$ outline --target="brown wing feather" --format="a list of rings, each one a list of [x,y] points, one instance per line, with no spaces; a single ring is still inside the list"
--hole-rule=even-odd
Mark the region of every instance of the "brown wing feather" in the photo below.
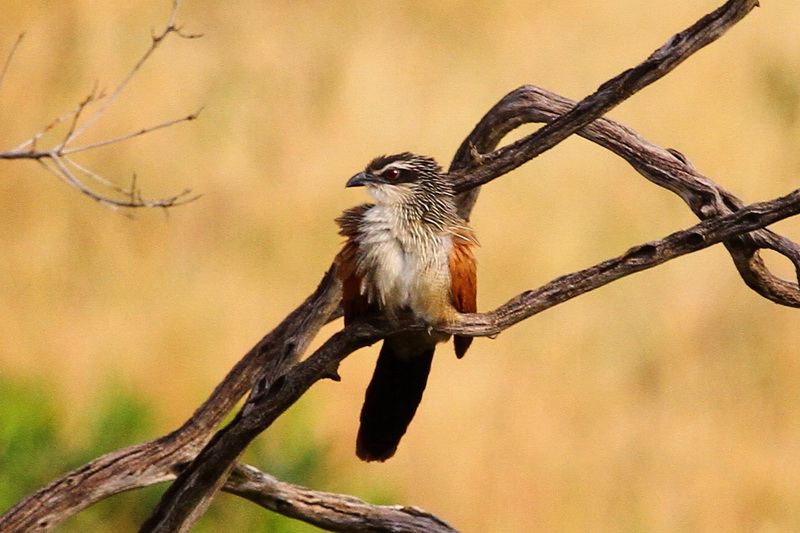
[[[373,205],[369,204],[362,204],[345,211],[336,221],[340,227],[339,234],[348,238],[342,249],[337,256],[336,261],[338,265],[337,275],[343,284],[343,292],[342,301],[345,325],[349,324],[354,319],[368,312],[370,307],[366,296],[361,294],[361,286],[362,280],[357,271],[358,250],[359,246],[356,240],[359,225],[364,214]]]
[[[473,313],[477,311],[477,281],[476,262],[472,250],[474,243],[473,238],[466,238],[472,236],[459,236],[453,239],[453,246],[450,258],[451,286],[452,304],[459,313]],[[455,335],[454,339],[455,351],[458,358],[463,357],[472,342],[472,337]]]
[[[345,325],[349,324],[352,320],[369,312],[370,306],[366,296],[361,294],[361,286],[362,280],[356,270],[358,245],[353,241],[348,241],[344,246],[342,250],[337,257],[338,269],[337,274],[342,282],[342,301]]]
[[[358,234],[360,224],[366,211],[371,208],[374,204],[365,203],[345,210],[335,221],[340,226],[339,234],[353,240]]]

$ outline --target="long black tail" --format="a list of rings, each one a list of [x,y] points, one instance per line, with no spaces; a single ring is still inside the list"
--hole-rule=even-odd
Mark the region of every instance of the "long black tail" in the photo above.
[[[360,419],[361,423],[357,439],[356,452],[359,458],[366,461],[384,461],[394,455],[399,443],[414,415],[421,400],[427,382],[435,347],[427,348],[411,356],[400,357],[393,347],[397,344],[387,339],[382,347],[372,379],[367,389]]]

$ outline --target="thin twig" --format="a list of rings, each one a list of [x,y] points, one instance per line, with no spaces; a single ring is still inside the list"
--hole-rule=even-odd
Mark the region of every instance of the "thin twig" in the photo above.
[[[103,183],[110,183],[103,178],[84,168],[68,158],[64,158],[52,152],[45,157],[38,159],[41,165],[58,178],[88,197],[112,209],[127,208],[156,207],[168,208],[187,204],[198,199],[200,195],[193,195],[191,190],[187,189],[176,195],[157,199],[149,199],[142,197],[139,191],[135,187],[135,179],[132,180],[133,186],[130,190],[125,190],[113,184],[112,189],[122,195],[125,199],[121,200],[97,193],[81,181],[70,168],[71,165],[81,172]]]
[[[6,75],[8,71],[13,58],[19,46],[24,38],[25,34],[24,32],[19,34],[8,55],[0,73],[0,89],[1,89],[5,80]]]
[[[81,115],[88,105],[97,100],[94,96],[97,89],[97,83],[92,91],[84,100],[80,102],[72,116],[72,120],[70,122],[69,127],[61,143],[56,146],[53,150],[53,152],[59,155],[63,155],[65,147],[72,137],[80,120]]]
[[[118,193],[129,196],[129,191],[121,187],[115,183],[92,171],[77,163],[74,159],[67,157],[62,157],[71,166],[87,177],[92,179],[104,186]]]
[[[155,125],[141,129],[135,132],[124,135],[114,138],[70,148],[61,148],[58,152],[62,155],[66,155],[89,150],[121,142],[161,129],[173,126],[177,124],[194,120],[198,118],[202,108],[191,114]]]
[[[32,158],[30,157],[25,157],[25,154],[37,153],[36,148],[39,139],[61,123],[82,111],[86,104],[82,101],[79,105],[48,123],[43,129],[18,145],[10,150],[4,151],[0,151],[0,159],[4,158],[9,159],[11,155],[17,155],[17,158]],[[97,83],[89,95],[90,105],[106,97],[102,92],[98,92]]]
[[[65,147],[77,138],[83,133],[102,116],[105,112],[120,96],[134,77],[169,34],[174,33],[185,38],[193,38],[199,35],[184,35],[176,25],[176,20],[181,1],[175,0],[167,24],[162,33],[152,36],[150,46],[125,77],[120,83],[110,94],[105,100],[103,104],[79,127],[66,136],[61,147]]]
[[[187,189],[174,196],[157,199],[146,199],[137,187],[135,176],[131,181],[129,189],[124,189],[66,156],[126,141],[152,132],[196,119],[202,108],[192,114],[141,129],[135,132],[75,147],[69,145],[99,119],[120,96],[135,76],[169,34],[174,33],[184,38],[194,38],[200,35],[183,33],[176,23],[180,0],[173,0],[172,7],[166,26],[161,33],[152,35],[150,46],[124,78],[108,97],[95,86],[87,97],[73,109],[52,121],[40,131],[11,150],[0,151],[0,159],[27,159],[39,161],[42,166],[66,184],[105,206],[113,208],[173,207],[194,201],[199,197]],[[67,120],[69,124],[60,142],[51,149],[37,150],[37,143],[46,133]],[[114,193],[121,195],[122,199],[95,191],[76,176],[74,170],[108,188]],[[90,117],[80,122],[90,105],[102,102]],[[20,35],[3,70],[4,75],[12,56],[22,38]]]
[[[46,168],[63,179],[70,185],[99,203],[103,203],[112,208],[123,207],[130,207],[124,202],[118,202],[96,193],[86,186],[75,176],[62,159],[61,157],[54,153],[50,153],[50,159],[54,164],[56,169],[51,168],[48,164]],[[45,159],[40,160],[40,163],[45,164]]]

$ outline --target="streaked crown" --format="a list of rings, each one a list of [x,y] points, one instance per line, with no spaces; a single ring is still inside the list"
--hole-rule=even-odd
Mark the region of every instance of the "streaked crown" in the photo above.
[[[399,185],[432,182],[448,182],[443,178],[442,169],[433,158],[405,152],[399,154],[377,157],[370,162],[364,171],[352,177],[347,183],[346,187],[363,186]]]
[[[387,183],[395,183],[412,182],[425,177],[437,176],[441,175],[441,168],[433,158],[406,152],[394,155],[376,157],[370,162],[365,171],[373,176],[381,178]]]

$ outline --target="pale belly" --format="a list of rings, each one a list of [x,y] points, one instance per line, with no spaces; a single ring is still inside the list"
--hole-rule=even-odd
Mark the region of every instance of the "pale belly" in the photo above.
[[[450,299],[450,283],[449,256],[452,246],[452,238],[447,235],[425,235],[425,246],[419,246],[420,239],[413,240],[408,236],[394,234],[389,231],[377,229],[371,234],[365,235],[361,247],[362,255],[360,268],[364,275],[361,291],[366,294],[371,302],[375,302],[390,316],[409,309],[416,317],[433,324],[449,321],[454,312]]]

